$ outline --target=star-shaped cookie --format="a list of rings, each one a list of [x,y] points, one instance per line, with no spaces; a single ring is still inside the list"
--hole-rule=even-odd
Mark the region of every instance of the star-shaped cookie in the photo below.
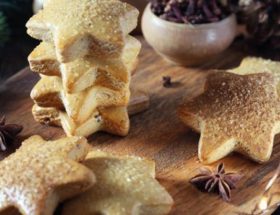
[[[246,75],[241,75],[225,72],[217,72],[207,78],[204,94],[186,102],[179,108],[178,113],[180,117],[188,126],[201,133],[198,152],[199,158],[203,163],[212,163],[224,157],[233,151],[237,151],[246,155],[255,161],[262,162],[268,161],[272,153],[274,136],[280,131],[280,103],[276,88],[276,82],[272,74],[265,73]]]
[[[260,73],[266,72],[264,73],[270,73],[274,75],[276,79],[277,83],[278,81],[277,88],[278,93],[280,96],[280,62],[268,60],[266,59],[254,57],[247,57],[243,59],[239,67],[233,69],[228,71],[237,74],[243,75]]]
[[[54,43],[58,60],[61,62],[69,62],[89,54],[98,59],[103,58],[105,59],[118,57],[121,55],[124,44],[125,36],[131,32],[136,26],[139,13],[135,8],[128,4],[117,0],[59,0],[49,0],[44,2],[44,9],[40,11],[29,20],[26,25],[28,29],[28,34],[36,39]]]
[[[136,39],[130,36],[126,36],[125,45],[122,56],[118,60],[109,58],[106,61],[92,58],[93,57],[84,57],[68,63],[64,63],[60,64],[56,58],[55,50],[52,44],[45,42],[43,42],[38,46],[33,51],[28,58],[31,70],[40,73],[44,75],[53,76],[53,75],[58,76],[62,78],[63,88],[69,93],[76,93],[81,91],[93,85],[104,76],[109,77],[117,82],[124,83],[128,82],[130,79],[131,72],[137,64],[137,57],[141,48],[140,42]]]
[[[88,120],[81,124],[77,123],[72,119],[64,112],[52,107],[41,107],[35,104],[32,109],[32,113],[36,121],[46,124],[51,125],[58,126],[62,126],[67,136],[82,136],[87,137],[94,133],[98,131],[105,131],[109,133],[121,136],[126,136],[128,133],[130,125],[128,116],[127,107],[101,107],[96,109],[89,118]]]
[[[79,194],[88,189],[95,183],[95,177],[93,172],[78,162],[83,160],[89,151],[89,146],[84,138],[77,137],[65,138],[55,141],[45,141],[39,136],[33,136],[23,142],[22,146],[16,152],[0,162],[0,212],[6,212],[13,208],[17,208],[21,214],[28,215],[52,215],[58,203],[64,200]]]
[[[68,117],[64,110],[52,107],[41,107],[36,104],[33,106],[32,111],[35,120],[41,123],[49,125],[58,126],[62,126],[68,136],[88,136],[97,131],[103,130],[113,134],[123,136],[127,135],[129,127],[129,119],[127,114],[132,115],[136,114],[145,110],[149,107],[149,97],[143,92],[132,88],[131,91],[132,95],[128,105],[128,107],[118,107],[98,108],[92,115],[89,120],[82,124],[78,124],[76,123]]]
[[[136,215],[145,214],[159,215],[167,214],[171,209],[173,202],[172,198],[164,188],[159,184],[155,178],[155,163],[147,160],[136,157],[120,157],[97,151],[91,151],[87,157],[84,164],[96,174],[97,178],[97,182],[94,187],[76,198],[65,203],[62,213],[64,215],[96,214],[117,215],[128,215],[132,214]]]
[[[96,85],[89,88],[81,92],[73,94],[68,94],[63,88],[61,78],[54,76],[42,76],[41,80],[34,87],[31,92],[31,97],[35,102],[37,104],[42,107],[54,107],[58,109],[64,108],[70,118],[79,124],[83,123],[89,119],[98,107],[125,106],[128,104],[130,96],[129,84],[125,84],[115,85],[110,78],[104,79],[97,79],[100,81]]]

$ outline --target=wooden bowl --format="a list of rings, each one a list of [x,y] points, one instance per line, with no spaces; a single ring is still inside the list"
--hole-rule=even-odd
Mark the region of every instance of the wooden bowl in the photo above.
[[[187,66],[196,66],[208,60],[228,48],[234,39],[237,33],[237,25],[236,18],[233,14],[219,22],[214,23],[193,25],[173,23],[162,19],[153,14],[150,8],[150,4],[148,4],[142,17],[142,30],[145,38],[150,45],[162,56],[166,59],[176,64]]]

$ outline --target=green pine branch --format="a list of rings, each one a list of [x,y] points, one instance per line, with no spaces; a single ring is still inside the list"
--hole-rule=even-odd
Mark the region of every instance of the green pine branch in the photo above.
[[[10,33],[10,31],[8,25],[6,21],[6,18],[2,12],[0,12],[0,46],[4,45],[9,39]]]

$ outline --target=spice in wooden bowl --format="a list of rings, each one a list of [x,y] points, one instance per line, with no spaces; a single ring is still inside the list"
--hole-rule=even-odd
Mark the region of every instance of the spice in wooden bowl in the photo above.
[[[224,5],[220,1],[214,0],[207,1],[205,0],[151,0],[151,9],[154,14],[165,20],[178,23],[195,24],[203,24],[221,21],[223,19],[230,15],[230,9]]]

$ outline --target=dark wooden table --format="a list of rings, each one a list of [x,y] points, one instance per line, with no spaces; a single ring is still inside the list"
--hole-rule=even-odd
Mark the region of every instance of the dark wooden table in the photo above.
[[[175,203],[171,214],[186,214],[195,215],[199,214],[216,215],[246,213],[250,214],[258,202],[268,181],[272,176],[280,161],[280,144],[275,144],[272,157],[266,164],[260,165],[253,162],[238,154],[233,154],[222,160],[225,164],[227,170],[243,173],[244,177],[240,183],[238,189],[233,191],[231,203],[223,202],[217,195],[201,193],[188,183],[189,179],[197,173],[197,168],[202,166],[197,157],[197,146],[199,135],[192,132],[176,117],[176,110],[184,97],[191,97],[198,94],[202,91],[204,82],[209,68],[222,69],[231,68],[238,65],[246,54],[239,43],[233,46],[220,56],[206,63],[199,68],[185,68],[171,65],[160,57],[141,39],[143,47],[140,57],[140,62],[136,74],[133,78],[133,85],[148,91],[151,97],[151,104],[150,109],[131,118],[131,129],[128,137],[122,138],[103,133],[95,134],[89,138],[90,143],[97,148],[122,155],[134,155],[146,157],[155,160],[157,165],[157,177],[174,198]],[[31,108],[33,103],[29,97],[30,91],[38,80],[38,76],[25,69],[7,81],[7,90],[0,94],[0,114],[6,115],[8,122],[22,124],[24,128],[22,138],[37,134],[47,139],[55,139],[64,135],[60,128],[48,127],[37,123],[32,119]],[[172,88],[163,88],[162,83],[162,76],[171,76],[176,85]],[[280,195],[273,200],[280,203]],[[213,163],[212,167],[218,165]],[[2,158],[6,155],[2,154]]]

